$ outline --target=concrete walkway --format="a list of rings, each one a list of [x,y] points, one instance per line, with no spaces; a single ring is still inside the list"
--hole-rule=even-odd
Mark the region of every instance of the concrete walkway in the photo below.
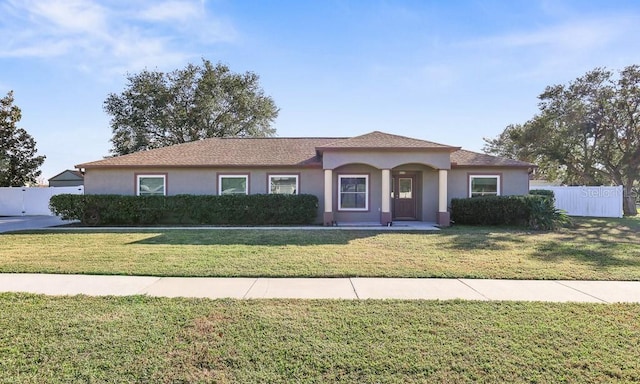
[[[0,233],[23,230],[41,229],[56,226],[72,223],[75,221],[69,220],[63,220],[56,216],[39,215],[41,216],[0,216]]]
[[[103,226],[95,227],[65,227],[61,225],[79,222],[76,220],[63,220],[56,216],[42,216],[0,216],[0,233],[27,230],[35,230],[46,229],[52,231],[75,231],[81,229],[86,231],[89,230],[101,231],[108,230],[171,230],[175,229],[186,230],[245,230],[249,229],[256,230],[348,230],[371,231],[420,231],[427,232],[440,230],[436,224],[431,222],[409,221],[402,221],[394,222],[394,226],[383,226],[378,223],[363,222],[355,223],[343,223],[336,227],[318,225],[296,226],[259,226],[253,227],[239,226],[235,227],[231,226],[182,226],[172,227],[168,226],[158,227],[147,226],[139,227],[107,227]]]
[[[640,281],[575,281],[440,279],[385,278],[190,278],[129,276],[69,275],[41,274],[0,274],[0,292],[25,292],[52,295],[75,295],[80,294],[96,296],[109,295],[121,296],[130,295],[145,295],[163,297],[225,298],[248,299],[283,298],[314,299],[407,299],[448,300],[452,299],[565,302],[589,302],[600,303],[629,302],[640,303]]]

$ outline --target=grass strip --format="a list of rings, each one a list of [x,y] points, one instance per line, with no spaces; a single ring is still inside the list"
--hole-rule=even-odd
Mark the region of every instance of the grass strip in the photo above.
[[[640,304],[569,304],[547,303],[438,301],[222,300],[178,299],[138,297],[52,297],[22,294],[0,294],[0,383],[133,382],[363,382],[405,383],[418,382],[583,382],[640,382]]]

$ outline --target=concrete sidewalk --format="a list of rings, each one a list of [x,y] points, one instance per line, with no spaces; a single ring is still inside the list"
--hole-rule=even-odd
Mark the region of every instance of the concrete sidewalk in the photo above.
[[[43,229],[46,228],[63,225],[76,222],[72,220],[64,220],[56,216],[38,215],[40,216],[0,216],[0,233],[23,230]]]
[[[121,276],[32,274],[0,274],[0,292],[25,292],[52,295],[73,295],[80,294],[96,296],[109,295],[121,296],[138,294],[162,297],[225,298],[250,299],[279,298],[318,299],[407,299],[448,300],[452,299],[565,302],[591,302],[602,303],[625,302],[640,303],[640,281],[581,281],[434,279],[392,278],[221,278]]]

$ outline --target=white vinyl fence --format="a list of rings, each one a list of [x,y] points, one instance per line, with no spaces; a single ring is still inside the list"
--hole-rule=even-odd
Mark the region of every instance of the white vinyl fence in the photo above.
[[[623,186],[610,187],[600,186],[601,187],[557,186],[550,187],[544,186],[537,186],[530,189],[541,189],[552,190],[555,195],[555,205],[557,209],[561,209],[565,211],[571,216],[610,217],[615,217],[619,218],[623,216]]]
[[[84,186],[75,186],[73,187],[36,187],[32,188],[28,187],[0,187],[0,216],[54,215],[49,208],[49,203],[51,196],[59,194],[84,194]]]

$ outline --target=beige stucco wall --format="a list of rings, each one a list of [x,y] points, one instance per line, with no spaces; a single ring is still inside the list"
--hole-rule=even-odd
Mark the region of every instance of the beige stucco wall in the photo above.
[[[178,168],[158,169],[133,169],[87,169],[85,177],[85,193],[90,194],[111,194],[136,195],[136,175],[167,174],[167,195],[188,194],[206,195],[211,194],[217,194],[217,180],[219,174],[232,175],[230,174],[249,175],[249,194],[263,194],[268,192],[268,174],[299,174],[300,193],[307,193],[321,196],[323,189],[323,174],[321,169],[280,169],[276,168],[270,169],[217,169],[209,168],[187,169]]]
[[[423,181],[422,200],[423,204],[422,209],[422,221],[426,221],[435,222],[437,219],[439,193],[438,190],[438,171],[434,169],[425,169],[423,172]]]
[[[167,179],[166,186],[168,195],[188,194],[201,195],[217,195],[217,186],[218,174],[249,174],[249,194],[263,194],[268,193],[268,174],[299,174],[299,193],[316,195],[319,199],[318,218],[319,223],[322,217],[322,210],[324,205],[323,190],[323,171],[319,169],[288,169],[276,168],[254,169],[225,169],[203,168],[191,169],[179,168],[153,169],[134,168],[130,169],[87,169],[85,176],[85,194],[111,194],[136,195],[136,175],[145,174],[166,174]]]
[[[449,171],[448,180],[448,195],[449,203],[452,198],[464,198],[468,197],[469,189],[468,190],[469,175],[486,175],[488,174],[501,176],[501,195],[523,195],[528,193],[529,189],[529,182],[528,169],[520,168],[488,168],[455,168]]]
[[[439,169],[450,169],[450,154],[448,151],[424,152],[410,151],[404,152],[382,151],[373,151],[328,151],[323,153],[323,169],[333,169],[350,164],[365,164],[380,169],[392,169],[404,164],[415,163],[424,164]]]
[[[192,169],[172,168],[151,170],[141,168],[133,169],[87,169],[85,176],[85,194],[111,194],[136,195],[136,174],[167,174],[167,191],[168,195],[185,194],[217,194],[217,177],[219,173],[228,174],[249,174],[249,194],[259,194],[268,192],[267,174],[299,174],[300,193],[316,195],[319,199],[318,222],[322,221],[324,206],[324,174],[322,169],[291,169],[275,168],[253,169],[220,169],[208,168]],[[356,163],[339,166],[333,170],[333,210],[335,220],[339,222],[380,222],[382,195],[381,184],[381,169],[367,164]],[[453,168],[448,173],[448,199],[468,196],[468,174],[501,174],[501,191],[503,195],[516,195],[528,193],[528,171],[524,169],[482,168]],[[419,197],[418,202],[418,219],[424,221],[436,221],[438,206],[438,170],[426,165],[412,161],[389,168],[393,172],[404,171],[416,173]],[[338,174],[369,174],[369,208],[368,212],[338,211]],[[383,168],[391,164],[381,160],[376,163]],[[333,160],[346,161],[345,157]],[[393,162],[399,161],[397,157]]]

